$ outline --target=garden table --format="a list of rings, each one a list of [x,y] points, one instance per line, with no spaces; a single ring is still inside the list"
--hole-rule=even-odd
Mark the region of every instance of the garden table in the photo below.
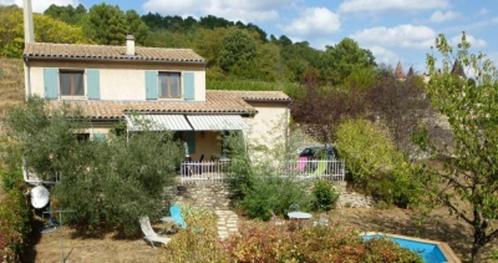
[[[300,220],[307,220],[312,218],[312,214],[304,212],[296,211],[292,212],[290,212],[287,214],[289,218],[289,219]]]

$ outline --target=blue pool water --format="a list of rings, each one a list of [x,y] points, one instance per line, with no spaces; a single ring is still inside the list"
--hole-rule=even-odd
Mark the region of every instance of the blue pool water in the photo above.
[[[406,239],[379,234],[368,234],[363,236],[363,240],[368,240],[374,238],[384,238],[382,237],[388,238],[394,242],[398,243],[402,248],[406,248],[419,254],[423,258],[424,262],[429,263],[444,263],[448,261],[437,245],[431,243],[427,243],[423,242]]]

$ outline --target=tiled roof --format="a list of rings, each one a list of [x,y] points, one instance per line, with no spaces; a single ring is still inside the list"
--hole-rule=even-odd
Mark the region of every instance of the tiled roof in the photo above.
[[[248,102],[289,102],[291,101],[290,97],[281,91],[258,91],[228,90],[212,90],[208,92],[216,93],[216,92],[224,94],[230,94],[238,96]]]
[[[124,118],[125,112],[152,113],[198,114],[234,114],[249,115],[256,114],[257,110],[247,102],[253,101],[262,102],[287,102],[291,100],[285,93],[278,91],[237,91],[215,90],[206,90],[206,101],[202,102],[172,101],[123,101],[101,100],[50,101],[51,107],[57,107],[63,104],[74,106],[81,110],[83,115],[95,120],[115,120]]]
[[[126,46],[120,46],[95,45],[81,44],[40,43],[29,43],[25,45],[24,53],[24,57],[31,59],[55,59],[105,61],[141,61],[154,62],[177,63],[186,63],[205,64],[206,60],[202,57],[190,49],[161,48],[139,47],[135,48],[136,55],[132,56],[126,55]]]

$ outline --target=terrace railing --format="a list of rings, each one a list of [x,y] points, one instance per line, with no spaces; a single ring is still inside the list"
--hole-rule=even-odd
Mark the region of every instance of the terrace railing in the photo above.
[[[299,180],[308,180],[322,178],[337,181],[343,181],[345,178],[345,168],[344,161],[340,160],[295,160],[282,163],[276,165],[276,169],[279,173],[281,177]],[[221,182],[227,178],[227,169],[230,162],[212,161],[205,161],[203,162],[184,162],[180,165],[179,178],[181,184],[200,182]]]
[[[226,172],[229,162],[213,161],[205,161],[201,162],[185,162],[181,163],[180,168],[180,181],[182,184],[192,182],[203,182],[201,181],[210,182],[221,182],[225,179],[227,174]]]

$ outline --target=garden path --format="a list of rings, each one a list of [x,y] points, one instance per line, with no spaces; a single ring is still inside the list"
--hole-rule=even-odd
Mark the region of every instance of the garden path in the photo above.
[[[233,234],[238,233],[238,217],[235,212],[234,212],[230,210],[220,209],[216,209],[215,212],[218,217],[217,227],[218,229],[218,235],[220,239],[224,240],[224,239],[228,238],[229,235]]]

